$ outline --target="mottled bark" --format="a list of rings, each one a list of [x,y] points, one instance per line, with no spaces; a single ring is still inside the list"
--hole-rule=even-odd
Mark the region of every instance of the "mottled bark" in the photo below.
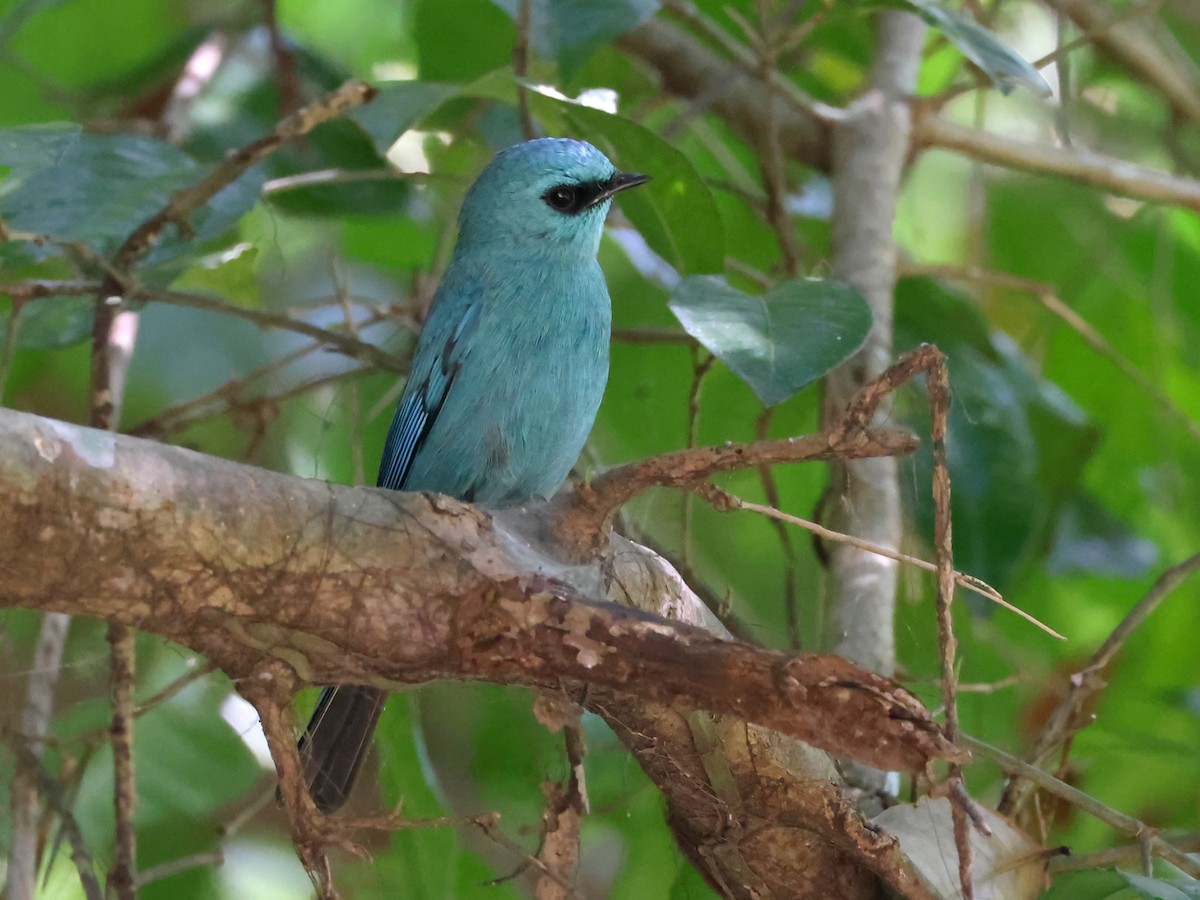
[[[0,410],[0,593],[3,603],[107,618],[186,644],[203,653],[233,677],[259,681],[285,663],[302,681],[366,683],[391,688],[438,678],[473,678],[566,690],[609,719],[668,797],[671,823],[684,849],[711,881],[743,897],[760,881],[777,897],[810,897],[813,884],[839,884],[847,897],[874,897],[886,883],[908,896],[926,896],[890,837],[869,828],[841,795],[831,766],[783,734],[887,768],[917,769],[936,756],[957,756],[922,707],[897,685],[835,657],[787,656],[712,635],[703,606],[659,556],[613,536],[590,563],[560,564],[545,537],[553,504],[495,516],[449,498],[335,486],[276,474],[183,450]]]

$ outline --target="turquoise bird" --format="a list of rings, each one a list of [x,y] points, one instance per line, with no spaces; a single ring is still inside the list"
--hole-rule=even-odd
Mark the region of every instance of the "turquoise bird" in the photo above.
[[[611,317],[610,297],[596,257],[606,216],[615,194],[649,181],[648,176],[618,172],[605,155],[586,142],[548,138],[520,143],[499,153],[469,189],[460,212],[457,247],[433,301],[384,448],[376,484],[394,490],[434,491],[495,508],[517,505],[552,494],[566,479],[590,432],[607,381]],[[315,806],[328,814],[344,805],[367,749],[387,694],[369,686],[326,687],[298,747]]]

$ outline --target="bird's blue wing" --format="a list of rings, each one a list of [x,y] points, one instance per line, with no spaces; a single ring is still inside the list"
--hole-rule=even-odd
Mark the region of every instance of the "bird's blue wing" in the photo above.
[[[459,284],[451,297],[437,298],[421,338],[410,375],[410,380],[399,403],[386,439],[377,480],[378,486],[396,490],[402,489],[417,453],[431,430],[471,346],[471,339],[479,320],[482,307],[482,291],[471,289],[476,286]]]

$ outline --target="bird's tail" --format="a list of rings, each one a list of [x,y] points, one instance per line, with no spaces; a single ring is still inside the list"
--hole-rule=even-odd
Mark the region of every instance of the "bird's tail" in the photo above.
[[[298,745],[307,784],[315,805],[324,813],[333,813],[345,803],[370,745],[370,741],[387,696],[386,692],[367,686],[348,685],[324,688],[315,710]]]

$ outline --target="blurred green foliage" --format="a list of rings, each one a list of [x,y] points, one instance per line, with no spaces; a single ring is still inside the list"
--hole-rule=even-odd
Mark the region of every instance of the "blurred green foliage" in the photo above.
[[[0,213],[9,228],[78,242],[104,256],[173,192],[273,125],[291,96],[307,101],[352,75],[379,83],[377,101],[283,149],[220,194],[193,218],[193,237],[171,230],[137,271],[144,283],[207,292],[244,308],[282,311],[328,328],[358,322],[361,337],[403,355],[453,241],[455,213],[466,186],[494,151],[522,138],[512,54],[516,3],[485,0],[285,0],[277,5],[286,61],[273,51],[260,4],[238,0],[0,1]],[[1080,185],[974,166],[941,151],[917,158],[904,187],[896,230],[910,264],[975,266],[1046,284],[1144,378],[1141,384],[1025,291],[1004,282],[905,277],[896,292],[896,351],[933,341],[948,353],[955,396],[950,435],[957,563],[1069,637],[1060,644],[1005,612],[959,610],[962,681],[999,688],[960,697],[965,730],[1016,752],[1027,748],[1062,686],[1162,569],[1200,547],[1200,445],[1183,420],[1200,421],[1200,216],[1112,198]],[[581,472],[699,443],[801,434],[817,429],[818,389],[795,391],[839,359],[812,361],[825,345],[798,311],[781,335],[770,327],[794,296],[767,216],[759,155],[704,106],[666,99],[652,73],[612,41],[656,11],[653,1],[536,0],[527,103],[538,128],[592,140],[622,168],[655,176],[649,188],[624,196],[601,250],[619,332],[645,336],[614,343],[611,381]],[[286,332],[265,332],[237,318],[147,303],[126,390],[125,429],[168,423],[163,439],[300,476],[369,482],[399,385]],[[309,890],[272,801],[227,837],[220,830],[271,785],[266,765],[243,738],[255,729],[227,681],[215,674],[179,692],[138,720],[140,868],[219,849],[225,863],[205,861],[145,886],[145,898],[304,897]],[[399,805],[411,819],[498,811],[507,836],[534,850],[545,781],[565,776],[561,739],[536,722],[527,693],[487,685],[431,685],[391,699],[358,811]],[[1192,581],[1164,604],[1118,658],[1093,724],[1074,740],[1070,781],[1158,828],[1200,829],[1200,586]],[[584,829],[582,884],[595,895],[646,900],[712,896],[674,847],[657,793],[605,725],[587,718],[592,813]],[[689,563],[755,639],[786,647],[785,551],[772,524],[744,513],[726,515],[657,491],[630,506],[628,524]],[[491,898],[521,895],[509,879],[522,860],[472,828],[415,828],[366,838],[371,861],[341,860],[337,877],[351,897]],[[0,298],[0,332],[12,335],[0,378],[3,404],[76,421],[86,419],[89,299],[53,297],[25,304],[12,331],[10,303]],[[1082,138],[1117,156],[1196,173],[1196,134],[1174,121],[1160,98],[1086,45],[1072,53],[1071,120]],[[74,623],[57,700],[55,766],[75,765],[70,801],[101,864],[112,855],[111,758],[95,735],[105,726],[103,631],[93,622]],[[846,103],[863,86],[873,51],[869,4],[805,4],[798,15],[812,29],[780,67],[799,89],[830,103]],[[724,275],[759,299],[726,286],[746,310],[759,309],[778,369],[749,376],[726,341],[691,330],[721,360],[693,387],[705,350],[654,334],[682,330],[667,303],[712,309],[713,295],[684,297],[694,275]],[[906,569],[896,635],[907,682],[934,706],[938,668],[929,577]],[[788,163],[791,221],[805,276],[827,272],[831,189],[825,175]],[[950,102],[947,115],[1051,141],[1057,112],[1028,93],[972,95]],[[88,264],[78,248],[16,240],[0,244],[2,280],[75,278]],[[807,534],[790,535],[803,644],[818,646],[824,572]],[[6,722],[13,722],[38,625],[33,615],[4,613]],[[969,82],[961,33],[932,34],[919,85],[926,95]],[[900,461],[913,552],[924,552],[931,530],[928,453]],[[199,664],[185,649],[139,638],[143,700]],[[1053,46],[1053,20],[1025,0],[1008,4],[996,27],[1019,48]],[[822,467],[776,469],[780,507],[811,518],[826,484]],[[1059,810],[1047,840],[1086,852],[1121,840],[1079,811]],[[1049,896],[1087,897],[1150,889],[1110,872],[1061,877]],[[701,0],[695,5],[732,36],[758,13],[750,0]],[[47,855],[45,897],[81,897],[66,851]],[[927,434],[926,398],[917,384],[898,397],[897,416]],[[971,790],[986,803],[997,799],[1000,773],[981,763],[967,770]],[[1162,23],[1186,47],[1200,47],[1197,20],[1165,10]],[[1033,79],[993,46],[971,45],[995,75]],[[723,476],[726,489],[765,503],[757,472]],[[605,88],[617,115],[562,99]],[[226,400],[189,415],[175,408],[226,386]]]

